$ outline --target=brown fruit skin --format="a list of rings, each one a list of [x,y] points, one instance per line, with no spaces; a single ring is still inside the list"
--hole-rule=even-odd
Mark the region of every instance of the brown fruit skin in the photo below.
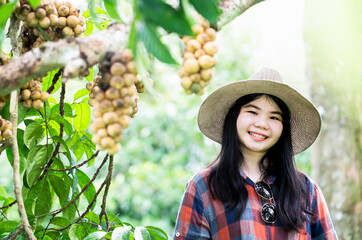
[[[44,27],[44,29],[49,27],[51,22],[50,23],[50,19],[47,17],[42,18],[44,19],[39,20],[39,24],[43,29]]]
[[[193,53],[185,51],[183,55],[184,62],[185,61],[188,59],[194,58],[192,59],[196,58],[195,57]]]
[[[183,67],[186,73],[190,74],[198,72],[200,68],[199,62],[195,59],[189,59],[185,61]]]
[[[86,85],[86,89],[90,91],[93,90],[93,89],[95,85],[95,83],[93,82],[88,82]]]
[[[40,20],[44,18],[46,16],[46,12],[45,9],[41,8],[38,8],[35,13],[36,17]]]
[[[34,109],[39,111],[44,106],[42,101],[39,99],[34,101],[33,100],[32,106]]]
[[[64,37],[69,37],[74,36],[74,32],[73,32],[72,28],[71,28],[67,26],[62,29],[62,33]]]
[[[125,83],[124,82],[123,78],[120,76],[113,76],[110,81],[110,85],[115,88],[119,90],[120,89],[124,86]]]
[[[30,98],[33,100],[37,100],[40,99],[41,93],[40,91],[35,91],[31,92]]]
[[[115,137],[121,135],[123,130],[122,126],[118,123],[114,123],[107,126],[107,132],[109,136]]]
[[[48,101],[49,97],[49,93],[47,92],[41,92],[40,100],[43,102],[44,102]]]
[[[80,13],[80,10],[74,7],[70,7],[69,10],[69,15],[73,15],[77,17],[79,17]]]
[[[126,50],[125,48],[122,52],[122,62],[126,63],[134,59],[132,58],[134,57],[133,54],[131,50],[126,48]]]
[[[214,66],[216,62],[216,60],[212,57],[208,55],[204,55],[202,56],[198,59],[198,63],[199,63],[202,69],[208,69]]]
[[[26,100],[30,99],[31,93],[31,91],[27,89],[25,89],[21,91],[21,98],[22,100]]]
[[[67,25],[72,28],[76,27],[78,24],[78,17],[74,15],[71,15],[67,17]]]
[[[113,74],[111,75],[116,75],[121,76],[125,71],[126,73],[126,67],[124,66],[125,65],[119,62],[114,62],[116,63],[113,63],[110,69],[111,73]]]
[[[132,73],[136,75],[137,73],[136,63],[133,61],[129,61],[126,66],[128,72]]]
[[[184,89],[189,89],[191,87],[192,83],[191,79],[188,77],[184,77],[182,78],[181,79],[181,84]]]
[[[35,12],[32,12],[28,13],[28,14],[26,18],[26,22],[29,27],[36,27],[38,23],[38,20],[35,15]]]
[[[23,106],[28,109],[30,109],[32,106],[32,102],[34,102],[30,99],[23,101]]]
[[[101,139],[101,143],[100,145],[105,148],[108,149],[108,148],[112,148],[116,143],[111,137],[104,137]]]
[[[119,122],[123,128],[127,128],[129,126],[131,119],[132,118],[128,115],[124,114],[125,115],[121,115],[120,119],[119,117]]]
[[[209,37],[209,41],[214,41],[216,38],[216,31],[212,28],[207,28],[205,31],[205,32],[208,36]]]
[[[213,75],[213,68],[208,68],[210,69],[204,69],[200,71],[201,77],[203,80],[207,81],[211,80],[211,79]]]
[[[64,28],[67,24],[67,18],[65,17],[59,17],[58,20],[58,27],[60,28]]]
[[[200,33],[200,34],[196,36],[196,40],[202,45],[209,41],[209,36],[205,33]]]
[[[63,17],[67,17],[69,14],[69,7],[65,5],[61,5],[58,10],[58,14]]]
[[[78,18],[79,21],[79,25],[83,26],[86,22],[86,20],[83,16],[79,16],[79,20]]]
[[[204,50],[202,49],[200,49],[196,51],[195,54],[194,54],[197,59],[201,57],[201,56],[205,54]]]
[[[110,124],[114,123],[118,121],[118,117],[117,113],[113,112],[106,112],[105,114],[104,112],[103,119],[105,123],[106,124]]]
[[[84,29],[81,25],[77,24],[79,25],[76,25],[73,29],[74,32],[76,36],[77,36],[81,35],[84,31]]]
[[[187,50],[185,51],[191,52],[192,52],[192,53],[201,48],[201,44],[195,39],[190,39],[186,44],[185,49]]]
[[[113,147],[109,148],[107,148],[107,151],[109,155],[113,155],[118,152],[119,152],[121,148],[119,144],[115,144]]]
[[[58,26],[59,20],[58,16],[54,14],[50,14],[48,17],[50,21],[50,25],[51,27],[55,27]]]
[[[12,131],[9,129],[7,129],[2,132],[2,136],[6,139],[9,139],[12,135]]]
[[[192,30],[195,35],[196,35],[200,34],[204,31],[202,26],[198,24],[196,24],[192,26]]]
[[[208,42],[203,46],[203,50],[204,50],[206,54],[213,56],[217,51],[217,47],[215,43],[213,42]]]
[[[92,137],[92,142],[98,145],[99,145],[101,141],[101,137],[97,134],[94,134]]]
[[[131,73],[127,73],[123,75],[124,82],[126,87],[133,85],[135,83],[136,79],[135,75]]]
[[[111,87],[110,88],[106,90],[105,94],[108,99],[113,100],[119,98],[119,94],[120,94],[118,89]]]

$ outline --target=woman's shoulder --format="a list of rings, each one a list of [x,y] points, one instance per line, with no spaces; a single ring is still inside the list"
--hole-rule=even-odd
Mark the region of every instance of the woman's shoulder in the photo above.
[[[208,168],[205,168],[196,173],[193,177],[190,178],[187,185],[193,185],[198,189],[208,190],[208,181],[212,168],[210,167],[206,167]]]

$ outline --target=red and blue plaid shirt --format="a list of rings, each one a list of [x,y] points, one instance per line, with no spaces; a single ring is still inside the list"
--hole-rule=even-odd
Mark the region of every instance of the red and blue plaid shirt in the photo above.
[[[305,239],[338,239],[333,226],[324,197],[320,189],[316,183],[309,179],[310,204],[307,209],[313,213],[310,222],[305,222],[304,228],[297,231],[288,232],[284,229],[280,221],[277,220],[274,224],[265,223],[261,218],[261,209],[264,202],[261,198],[255,191],[253,181],[249,178],[241,171],[241,175],[246,179],[246,186],[249,196],[246,207],[240,218],[237,218],[237,209],[226,209],[223,203],[218,199],[212,199],[207,183],[209,174],[211,169],[207,168],[198,173],[188,182],[185,193],[181,202],[175,229],[174,240],[193,239],[214,239],[225,240],[230,239],[257,240],[272,239],[281,240],[286,239],[290,240]],[[273,184],[273,178],[269,178],[268,183]]]

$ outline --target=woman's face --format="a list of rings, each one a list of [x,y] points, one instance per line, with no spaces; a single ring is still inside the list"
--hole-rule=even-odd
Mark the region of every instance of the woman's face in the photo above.
[[[278,141],[283,131],[282,116],[281,110],[273,100],[265,95],[262,95],[261,97],[242,106],[236,122],[238,136],[241,143],[241,149],[244,156],[249,154],[256,155],[261,157],[265,155],[268,150]]]

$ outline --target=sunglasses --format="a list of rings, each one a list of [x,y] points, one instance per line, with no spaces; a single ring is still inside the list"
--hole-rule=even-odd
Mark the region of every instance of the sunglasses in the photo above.
[[[264,181],[259,181],[254,184],[254,186],[255,190],[258,195],[264,199],[270,201],[270,203],[265,203],[262,207],[261,212],[261,216],[264,221],[268,223],[275,223],[277,219],[276,214],[276,207],[271,187]]]

